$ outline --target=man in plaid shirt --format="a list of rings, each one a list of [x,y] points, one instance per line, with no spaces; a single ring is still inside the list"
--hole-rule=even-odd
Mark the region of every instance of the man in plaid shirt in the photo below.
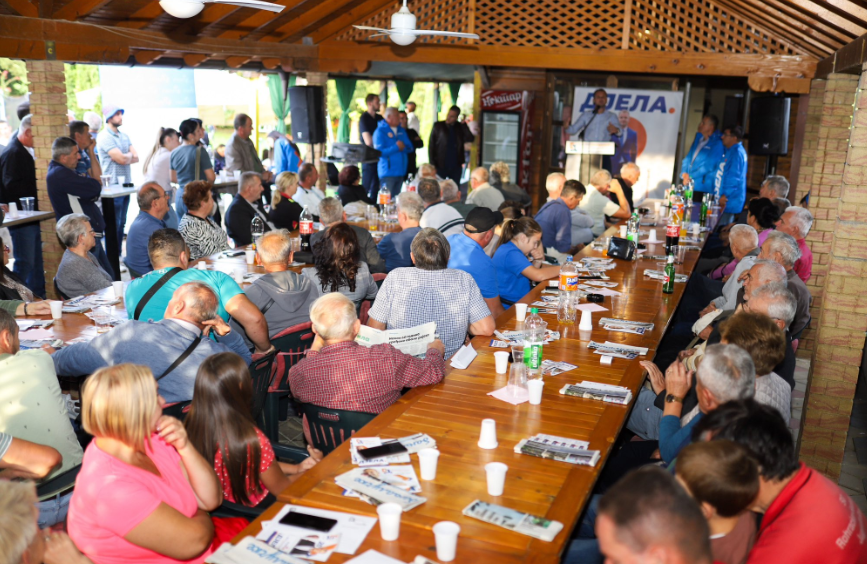
[[[295,398],[304,403],[310,403],[321,407],[369,413],[380,413],[398,400],[403,388],[436,384],[443,378],[444,364],[444,344],[437,339],[430,344],[423,360],[403,353],[387,343],[366,347],[355,342],[360,326],[354,303],[341,293],[331,293],[318,298],[311,307],[310,317],[316,337],[305,358],[293,367],[288,374],[290,388]]]

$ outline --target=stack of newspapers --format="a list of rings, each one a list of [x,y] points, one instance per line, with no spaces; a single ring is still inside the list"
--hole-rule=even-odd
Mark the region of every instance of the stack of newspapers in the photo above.
[[[552,541],[563,528],[562,523],[479,500],[475,500],[461,512],[467,516],[535,538],[548,542]]]
[[[551,459],[578,465],[596,466],[600,458],[600,451],[588,450],[589,442],[576,440],[545,434],[538,434],[527,439],[523,439],[513,448],[516,453]]]
[[[608,341],[601,343],[590,341],[588,347],[596,354],[631,360],[648,353],[648,349],[643,347],[636,347]]]
[[[647,269],[643,271],[645,276],[655,280],[665,280],[665,273],[660,270]],[[675,274],[675,283],[684,283],[688,281],[688,276],[683,274]]]
[[[375,505],[388,502],[396,503],[402,507],[403,511],[409,511],[425,502],[426,498],[416,495],[382,479],[384,477],[369,471],[373,469],[356,468],[336,477],[335,481],[339,486],[356,493],[365,500]],[[417,481],[413,475],[413,480]]]
[[[654,327],[654,323],[650,322],[642,322],[611,318],[601,318],[598,324],[609,331],[631,333],[642,335],[648,331],[652,331]]]
[[[565,395],[598,400],[610,403],[614,403],[626,405],[632,400],[632,392],[627,387],[604,384],[588,381],[583,381],[577,384],[564,386],[560,391],[560,394]]]

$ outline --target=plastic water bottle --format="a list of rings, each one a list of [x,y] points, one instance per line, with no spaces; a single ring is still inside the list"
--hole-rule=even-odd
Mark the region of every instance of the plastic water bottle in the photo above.
[[[257,249],[257,242],[260,237],[264,235],[265,231],[265,225],[263,220],[262,220],[257,213],[251,221],[251,228],[252,248],[255,252]],[[254,264],[259,265],[260,258],[257,252],[254,259]]]
[[[385,206],[391,204],[391,195],[390,191],[385,183],[383,183],[379,192],[378,193],[378,203],[381,206]]]
[[[639,241],[639,236],[640,222],[639,217],[637,212],[633,212],[632,216],[630,218],[627,223],[627,239],[634,242],[637,248]]]
[[[543,353],[543,346],[547,324],[541,318],[538,314],[538,308],[531,308],[531,314],[525,319],[524,344],[524,361],[527,367],[528,377],[529,379],[541,377],[541,368]]]
[[[574,324],[576,320],[576,307],[578,300],[578,268],[574,263],[572,257],[568,257],[566,263],[561,267],[559,277],[558,323],[562,324]]]

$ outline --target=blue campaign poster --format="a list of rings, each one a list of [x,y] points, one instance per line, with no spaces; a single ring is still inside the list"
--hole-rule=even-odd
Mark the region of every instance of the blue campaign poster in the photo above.
[[[128,108],[196,108],[196,95],[193,69],[177,69],[117,66],[99,66],[103,105],[111,104]]]

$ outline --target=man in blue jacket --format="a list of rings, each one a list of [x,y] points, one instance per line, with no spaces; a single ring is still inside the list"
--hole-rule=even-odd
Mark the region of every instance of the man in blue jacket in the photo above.
[[[724,127],[721,138],[725,151],[716,174],[714,191],[719,198],[719,205],[722,211],[718,225],[723,226],[732,222],[735,216],[741,212],[745,204],[746,192],[747,154],[742,142],[744,133],[740,126]]]
[[[714,189],[714,182],[724,148],[719,134],[716,130],[718,125],[718,118],[713,115],[705,115],[701,121],[694,141],[689,151],[682,162],[681,171],[681,177],[684,183],[688,183],[691,178],[695,181],[693,201],[699,202],[705,193],[712,193]]]
[[[81,154],[79,147],[75,140],[69,137],[58,137],[52,145],[52,157],[46,178],[48,195],[57,220],[72,213],[82,213],[87,215],[97,238],[97,243],[92,251],[97,258],[101,266],[109,275],[114,276],[114,272],[107,258],[101,239],[104,235],[105,223],[102,213],[98,205],[102,188],[100,181],[86,175],[80,175],[76,170],[80,162]]]
[[[414,147],[405,130],[399,125],[400,117],[397,108],[390,107],[385,110],[385,118],[379,122],[373,137],[374,148],[381,152],[377,170],[380,183],[386,185],[390,191],[392,197],[396,197],[401,191],[403,181],[406,175],[409,153],[415,151]]]

